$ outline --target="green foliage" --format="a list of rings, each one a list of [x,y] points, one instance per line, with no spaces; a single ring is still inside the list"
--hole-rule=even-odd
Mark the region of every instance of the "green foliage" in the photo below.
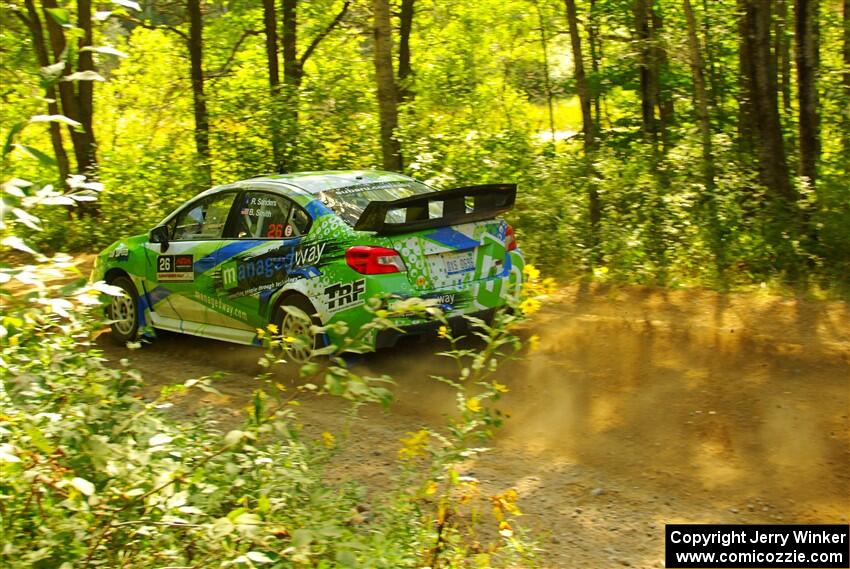
[[[738,65],[737,8],[732,0],[694,5],[707,60],[717,188],[711,196],[705,186],[683,15],[677,2],[654,2],[663,24],[658,39],[669,60],[661,70],[661,97],[672,102],[675,119],[663,129],[667,144],[658,159],[641,133],[640,86],[632,4],[621,0],[578,2],[589,84],[599,103],[599,148],[592,158],[595,173],[589,177],[580,140],[581,118],[577,101],[563,3],[552,0],[417,3],[410,42],[413,73],[401,112],[400,137],[406,172],[440,187],[506,180],[520,181],[520,206],[509,216],[521,236],[520,244],[542,266],[562,275],[647,283],[729,286],[781,281],[830,289],[848,281],[850,246],[846,145],[848,93],[840,86],[842,22],[839,12],[821,10],[822,153],[817,189],[783,209],[760,187],[754,162],[738,138],[738,106],[742,96]],[[227,8],[209,5],[204,18],[205,93],[210,115],[213,182],[223,183],[274,171],[273,134],[283,132],[291,169],[370,168],[381,164],[368,5],[354,3],[341,23],[319,43],[306,63],[300,90],[288,85],[274,98],[268,84],[261,9],[253,3],[237,3]],[[152,30],[130,22],[125,8],[95,26],[97,71],[109,80],[95,87],[98,180],[105,185],[98,218],[68,219],[64,211],[39,212],[47,221],[38,242],[42,250],[94,250],[123,235],[146,231],[177,204],[204,188],[193,139],[192,97],[183,8],[149,5],[140,17]],[[45,77],[35,64],[31,38],[19,20],[7,16],[11,32],[3,36],[3,76],[10,79],[0,118],[8,131],[18,116],[45,112],[38,97]],[[10,157],[18,174],[30,180],[54,177],[45,126],[24,131]],[[330,0],[298,6],[298,56],[325,28],[342,3]],[[796,161],[796,103],[793,99],[782,114],[790,163]],[[592,186],[598,190],[603,211],[593,244],[586,196]],[[545,77],[549,76],[556,141],[551,142]],[[544,66],[541,30],[545,32],[549,66]],[[598,40],[591,54],[590,31]]]
[[[458,387],[458,415],[445,434],[426,429],[402,439],[396,478],[370,497],[356,481],[328,482],[324,474],[346,440],[325,432],[319,440],[304,436],[286,390],[270,373],[260,376],[268,388],[256,390],[242,427],[222,432],[213,416],[182,422],[166,414],[174,399],[193,389],[217,392],[209,379],[203,378],[163,388],[157,396],[144,396],[142,377],[130,368],[108,366],[91,338],[99,323],[98,303],[64,300],[18,309],[3,316],[0,405],[0,429],[5,437],[0,449],[0,526],[5,546],[0,555],[8,567],[125,566],[181,565],[226,566],[416,567],[427,561],[447,567],[509,566],[533,558],[534,550],[514,520],[520,513],[513,490],[490,498],[481,496],[476,480],[458,475],[458,464],[484,450],[476,447],[502,420],[486,403],[507,389],[492,378],[502,358],[517,356],[521,344],[512,332],[521,317],[502,314],[491,327],[480,321],[483,351],[459,349],[454,338],[448,355],[458,361],[458,378],[439,378]],[[389,391],[374,384],[389,378],[361,378],[343,366],[336,355],[334,366],[306,365],[301,375],[325,378],[321,388],[306,382],[298,389],[345,396],[358,404],[387,399]],[[265,364],[281,361],[273,355],[286,339],[271,340]],[[378,312],[373,330],[385,327],[392,312]],[[491,503],[495,518],[488,522],[478,516]],[[517,308],[530,312],[537,301],[532,298]],[[414,304],[408,302],[398,310],[409,311]],[[95,298],[86,290],[82,298]]]
[[[19,180],[4,184],[4,194],[21,200],[14,219],[3,226],[3,245],[35,256],[38,264],[3,267],[0,293],[9,298],[0,325],[0,535],[4,544],[0,557],[5,567],[150,566],[388,567],[492,567],[528,565],[536,550],[514,519],[521,514],[513,489],[491,497],[481,496],[477,480],[459,475],[458,464],[485,450],[471,445],[489,437],[502,419],[486,404],[507,389],[492,378],[503,358],[517,356],[522,344],[512,331],[523,318],[502,312],[491,326],[476,320],[485,347],[480,351],[457,348],[455,338],[447,355],[458,361],[458,378],[438,378],[458,388],[458,415],[445,432],[424,429],[401,440],[396,477],[370,496],[358,481],[329,482],[326,473],[347,440],[325,431],[318,439],[305,435],[295,413],[296,400],[273,372],[262,373],[242,426],[226,431],[209,412],[192,421],[181,421],[167,411],[192,389],[218,393],[209,377],[164,387],[157,395],[145,390],[143,378],[124,361],[109,365],[93,340],[103,325],[101,300],[120,291],[101,282],[54,291],[45,281],[61,275],[63,256],[48,262],[15,234],[21,226],[37,226],[42,222],[26,210],[39,206],[68,204],[72,197]],[[388,377],[360,377],[341,360],[342,350],[356,350],[365,336],[392,325],[392,316],[417,310],[442,317],[432,303],[412,299],[391,305],[375,301],[375,319],[345,345],[314,350],[313,357],[331,356],[327,366],[310,361],[301,370],[302,383],[295,390],[346,397],[357,407],[369,402],[389,403]],[[275,336],[270,325],[266,355],[259,361],[266,367],[285,363],[286,350],[304,339]],[[528,284],[513,304],[519,315],[535,311],[544,290],[536,285],[536,270],[527,266]],[[479,514],[489,503],[495,517],[484,521]],[[41,199],[28,199],[22,188],[28,188]],[[7,288],[12,280],[25,289]]]

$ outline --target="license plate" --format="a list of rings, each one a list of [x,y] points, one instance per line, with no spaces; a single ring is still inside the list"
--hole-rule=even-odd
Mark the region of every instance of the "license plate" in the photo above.
[[[475,267],[474,256],[474,251],[463,251],[461,252],[449,253],[441,255],[447,275],[456,275],[474,271]]]

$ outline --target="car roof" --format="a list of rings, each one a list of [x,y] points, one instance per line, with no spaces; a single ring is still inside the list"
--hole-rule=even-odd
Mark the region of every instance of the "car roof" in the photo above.
[[[410,177],[392,172],[372,170],[339,170],[337,171],[315,171],[273,175],[252,178],[243,182],[279,182],[296,187],[310,194],[315,194],[336,189],[367,184],[390,182],[409,182],[414,180]]]

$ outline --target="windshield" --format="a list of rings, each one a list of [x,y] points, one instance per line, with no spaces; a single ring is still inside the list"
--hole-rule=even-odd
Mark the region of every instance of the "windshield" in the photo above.
[[[319,193],[319,199],[330,208],[348,224],[354,226],[368,204],[373,201],[391,201],[419,194],[432,193],[436,190],[421,183],[413,181],[393,181],[340,188]],[[392,210],[387,213],[387,223],[404,223],[405,210]],[[430,205],[434,209],[441,209],[442,203],[437,202]],[[438,211],[434,211],[431,215],[438,216],[442,214]]]

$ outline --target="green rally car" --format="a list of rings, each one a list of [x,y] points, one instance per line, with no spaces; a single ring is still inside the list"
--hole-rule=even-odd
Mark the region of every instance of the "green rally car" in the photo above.
[[[400,174],[376,171],[330,171],[268,176],[216,187],[198,194],[146,234],[122,239],[99,254],[91,277],[122,288],[124,294],[114,297],[108,309],[113,336],[122,343],[161,329],[243,344],[259,344],[258,330],[275,323],[284,335],[301,336],[311,329],[284,307],[291,306],[307,313],[318,326],[344,321],[351,336],[373,317],[365,302],[375,296],[386,302],[414,297],[432,299],[456,325],[466,314],[487,317],[521,286],[523,262],[511,226],[497,216],[513,207],[517,186],[510,184],[483,185],[439,191]],[[437,324],[419,313],[393,319],[399,330],[390,329],[372,333],[366,344],[373,349],[392,346],[401,335],[432,331]],[[330,331],[313,338],[314,345],[342,342],[338,333]],[[295,360],[307,358],[309,348],[292,356]]]

